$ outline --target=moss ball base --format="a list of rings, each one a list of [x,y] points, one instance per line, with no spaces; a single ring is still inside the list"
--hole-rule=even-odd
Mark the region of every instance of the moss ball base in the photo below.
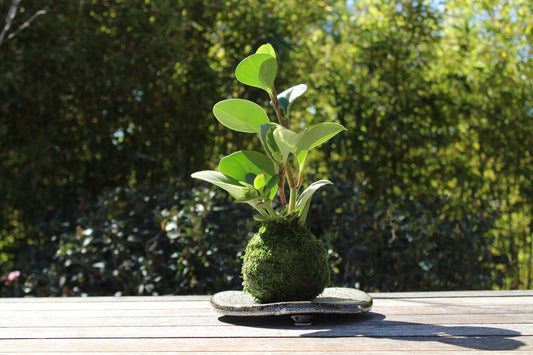
[[[330,274],[327,251],[323,243],[312,234],[307,227],[295,222],[276,221],[264,223],[249,242],[245,251],[242,270],[244,291],[250,294],[260,303],[266,303],[290,301],[305,301],[314,299],[329,285]]]

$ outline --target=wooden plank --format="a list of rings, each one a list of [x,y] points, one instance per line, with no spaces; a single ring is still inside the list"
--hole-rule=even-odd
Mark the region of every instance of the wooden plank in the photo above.
[[[21,301],[35,303],[55,303],[59,302],[63,304],[68,303],[93,302],[95,303],[102,302],[132,302],[136,303],[155,302],[163,302],[167,301],[176,302],[201,301],[209,300],[211,296],[209,295],[164,295],[162,296],[101,296],[79,297],[35,297],[13,298],[5,297],[7,298],[0,298],[0,303],[20,303]]]
[[[459,305],[455,304],[444,307],[438,305],[433,307],[419,307],[419,308],[411,306],[392,306],[386,307],[378,304],[373,307],[372,311],[389,315],[390,314],[424,314],[428,315],[447,314],[469,314],[473,313],[488,314],[533,314],[533,305],[522,305],[518,303],[511,305],[479,305],[475,306]]]
[[[363,323],[329,327],[325,326],[296,327],[288,322],[277,325],[261,325],[257,326],[245,325],[229,325],[170,326],[156,326],[148,327],[140,326],[118,327],[98,326],[92,327],[62,326],[11,328],[1,328],[0,337],[4,339],[87,338],[134,338],[138,337],[151,338],[172,337],[181,338],[268,337],[361,337],[377,337],[442,336],[470,337],[483,336],[533,336],[533,324],[492,324],[488,325],[464,324],[459,325],[447,324],[430,324],[384,321],[379,324],[367,324]]]
[[[115,353],[225,351],[266,352],[310,352],[319,353],[328,351],[398,353],[407,351],[411,354],[449,352],[468,350],[474,353],[488,350],[533,352],[533,291],[481,291],[390,294],[375,294],[374,307],[371,313],[348,317],[320,317],[310,327],[295,327],[288,317],[250,318],[222,317],[213,310],[209,302],[210,296],[164,296],[160,297],[15,299],[0,300],[1,319],[0,326],[0,353],[57,353],[60,348],[62,352]]]
[[[139,303],[169,301],[176,302],[197,300],[202,301],[209,300],[211,295],[163,295],[161,296],[127,296],[115,297],[111,296],[79,297],[37,297],[15,298],[1,298],[0,303],[20,303],[22,299],[25,301],[30,300],[35,303],[55,303],[59,301],[62,303],[77,303],[81,301],[100,302],[109,302],[111,299],[114,302],[135,302]],[[440,291],[418,292],[379,292],[369,293],[372,297],[377,299],[394,298],[431,298],[436,297],[440,298],[457,297],[509,297],[524,296],[533,297],[533,290],[475,290],[470,291]]]
[[[205,298],[191,301],[167,300],[158,301],[156,297],[149,302],[117,301],[108,299],[107,301],[94,302],[89,299],[86,300],[80,299],[76,302],[71,301],[63,304],[62,299],[58,299],[54,302],[35,302],[31,300],[22,299],[18,302],[0,302],[0,312],[9,311],[54,311],[65,312],[85,310],[89,311],[96,310],[134,310],[141,309],[145,310],[206,309],[211,309],[209,298]],[[533,306],[533,297],[517,296],[510,296],[508,297],[483,297],[479,298],[471,297],[418,298],[408,298],[404,299],[396,298],[374,299],[374,307],[417,307],[419,308],[441,306],[439,307],[458,306],[514,306],[518,305],[525,306]]]
[[[198,317],[208,317],[221,316],[207,304],[199,308],[187,308],[183,310],[179,308],[156,310],[136,308],[125,311],[120,309],[109,309],[101,310],[97,308],[87,310],[81,310],[72,308],[67,310],[56,309],[40,311],[30,310],[16,310],[2,311],[2,319],[20,318],[27,319],[36,317],[49,319],[55,317],[69,317],[78,318],[95,317],[109,318],[132,317],[160,317],[175,316]],[[418,308],[415,306],[394,306],[386,307],[379,304],[375,305],[372,310],[373,313],[380,313],[387,316],[398,315],[407,315],[411,314],[420,315],[435,315],[458,314],[470,315],[471,314],[502,315],[521,314],[533,314],[533,305],[522,305],[517,303],[510,305],[486,305],[478,306],[450,305],[443,307],[439,305],[431,307],[426,306]]]
[[[116,351],[103,352],[101,351],[85,351],[81,352],[77,351],[69,352],[57,351],[35,353],[41,355],[58,355],[56,354],[66,355],[70,354],[75,355],[81,353],[85,355],[98,355],[102,354],[111,355],[123,355],[126,353],[129,355],[152,354],[197,354],[201,352],[195,351],[165,350],[159,350],[155,351],[134,351],[130,352]],[[337,353],[342,354],[351,353],[359,350],[345,351],[330,351],[326,350],[308,351],[296,351],[292,350],[272,352],[268,351],[261,351],[259,352],[254,349],[250,349],[248,350],[238,350],[230,352],[224,351],[202,351],[201,354],[218,355],[226,355],[230,353],[248,354],[253,353],[278,354],[284,354],[299,355],[312,354],[316,355]],[[380,351],[369,351],[365,350],[364,355],[397,355],[401,354],[416,355],[425,355],[429,354],[434,355],[448,355],[457,353],[458,351],[417,351],[400,350]],[[480,350],[476,351],[468,350],[468,355],[487,355],[488,351],[484,350]],[[16,355],[29,353],[24,351],[8,352],[0,352],[0,354]],[[497,355],[511,355],[516,354],[516,351],[498,351]],[[521,354],[531,354],[527,351],[525,352],[521,352]],[[492,353],[495,351],[489,351]]]
[[[2,314],[5,318],[13,317],[20,318],[22,313],[25,318],[38,315],[45,318],[54,317],[80,317],[87,316],[92,318],[99,317],[111,318],[112,317],[148,317],[167,316],[171,315],[178,316],[202,316],[206,317],[220,315],[213,309],[207,305],[202,308],[187,308],[189,307],[166,309],[144,309],[129,307],[125,307],[122,309],[104,309],[88,307],[85,304],[83,307],[62,309],[30,310],[23,311],[17,310],[3,311]],[[453,304],[444,306],[438,302],[436,305],[421,304],[416,304],[408,306],[388,306],[378,305],[374,307],[372,312],[376,313],[391,314],[413,314],[417,315],[448,314],[487,314],[487,315],[516,313],[519,314],[531,314],[533,311],[533,306],[516,303],[509,305],[458,306]]]
[[[165,297],[160,299],[156,296],[150,298],[142,297],[138,300],[124,300],[120,298],[103,298],[99,300],[94,300],[91,298],[59,298],[47,299],[46,303],[38,299],[18,299],[18,303],[10,299],[7,301],[0,299],[0,311],[15,310],[35,310],[44,311],[48,310],[93,309],[163,309],[186,308],[210,308],[209,296],[198,296],[193,299],[187,300],[183,300],[177,296],[173,298]],[[434,304],[442,304],[481,305],[485,304],[498,305],[511,305],[515,304],[528,305],[533,305],[533,295],[529,296],[517,296],[509,295],[507,296],[479,297],[462,297],[458,296],[452,297],[386,297],[375,296],[374,301],[374,305],[389,306],[394,306],[411,305],[424,306]]]
[[[406,299],[407,298],[453,298],[457,297],[461,298],[466,297],[516,297],[518,296],[533,297],[533,290],[500,290],[502,291],[494,290],[474,290],[470,291],[441,291],[419,292],[398,292],[390,293],[382,292],[384,293],[377,292],[368,294],[377,299],[398,298]]]
[[[418,307],[437,306],[435,305],[446,306],[451,305],[474,306],[493,305],[491,306],[502,305],[514,305],[518,304],[523,305],[533,305],[533,297],[519,296],[511,296],[507,297],[458,297],[426,298],[406,298],[374,299],[374,306],[391,307],[397,307],[401,306]]]
[[[352,352],[323,350],[313,351],[296,351],[292,350],[272,352],[268,351],[264,352],[258,352],[253,349],[248,350],[232,351],[233,352],[221,351],[202,351],[201,354],[218,355],[226,355],[229,353],[247,354],[252,353],[279,354],[284,354],[299,355],[312,354],[316,355],[337,353],[344,354]],[[447,355],[454,354],[458,351],[436,351],[418,351],[396,350],[391,350],[389,351],[364,351],[364,355],[397,355],[401,354],[416,355],[425,355],[429,354],[434,355]],[[44,352],[39,352],[36,354],[43,355],[55,355],[59,354],[66,355],[70,354],[75,355],[81,353],[85,355],[98,355],[102,354],[111,355],[123,355],[126,353],[122,351],[112,351],[108,352],[94,351],[85,351],[81,352],[77,351],[69,352],[58,351]],[[198,354],[198,351],[187,351],[165,350],[159,351],[139,351],[127,352],[128,355],[153,354]],[[483,350],[475,351],[468,350],[468,355],[487,355],[487,351]],[[498,351],[497,355],[511,355],[516,354],[516,351]],[[14,355],[25,354],[28,352],[0,352],[0,354]],[[522,352],[522,354],[530,354],[530,352]]]
[[[134,310],[138,309],[151,310],[164,310],[181,309],[202,308],[209,309],[211,308],[209,300],[193,301],[187,301],[183,302],[177,301],[145,302],[141,303],[137,302],[115,302],[111,301],[103,302],[93,302],[89,301],[70,302],[65,304],[60,301],[42,303],[38,302],[22,301],[18,303],[0,303],[0,312],[7,311],[53,311],[66,312],[74,310]]]
[[[55,310],[78,309],[162,309],[185,308],[210,308],[210,299],[190,301],[163,301],[157,302],[156,300],[148,302],[119,302],[111,299],[106,302],[93,302],[89,300],[81,300],[77,302],[69,302],[65,303],[61,302],[61,299],[56,299],[56,302],[48,302],[44,303],[28,301],[23,299],[19,302],[15,303],[6,303],[2,302],[0,297],[0,310]]]
[[[63,352],[93,352],[97,353],[112,352],[132,353],[151,352],[217,352],[266,352],[270,353],[285,352],[293,353],[298,352],[341,352],[364,351],[366,355],[369,351],[381,352],[395,352],[393,351],[428,353],[432,355],[439,351],[454,352],[469,350],[469,354],[476,350],[499,350],[498,355],[506,351],[514,351],[533,352],[533,337],[522,337],[518,338],[500,337],[476,338],[409,337],[367,338],[363,337],[353,338],[289,338],[283,339],[262,337],[260,338],[249,338],[219,339],[215,338],[193,339],[168,338],[110,339],[74,339],[12,340],[0,340],[0,352],[35,353],[48,352],[57,354],[59,349]]]
[[[0,328],[21,328],[50,327],[54,325],[84,327],[104,326],[109,327],[142,326],[146,327],[165,326],[191,326],[206,325],[213,326],[225,324],[220,320],[225,318],[215,313],[186,314],[169,312],[155,316],[148,315],[142,316],[137,315],[136,312],[118,313],[114,316],[106,315],[105,312],[91,313],[74,311],[69,314],[62,314],[58,315],[48,313],[44,316],[40,313],[22,317],[16,314],[3,315]],[[369,314],[330,318],[324,317],[318,317],[314,323],[318,326],[325,324],[334,327],[349,324],[380,324],[384,322],[398,322],[428,324],[451,324],[455,325],[466,324],[481,324],[488,325],[493,323],[506,324],[529,324],[533,323],[533,314],[503,314],[471,313],[440,314],[431,317],[427,314],[383,314],[371,312]],[[250,324],[270,323],[269,319],[260,318],[254,321],[250,321]],[[289,317],[281,317],[279,322],[290,323]]]

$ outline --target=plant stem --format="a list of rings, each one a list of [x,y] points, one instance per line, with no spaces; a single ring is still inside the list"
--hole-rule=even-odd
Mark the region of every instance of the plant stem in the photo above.
[[[301,186],[303,181],[303,171],[300,171],[299,174],[297,186],[298,190]]]
[[[279,104],[277,98],[277,93],[275,89],[275,85],[272,88],[272,94],[270,97],[271,100],[277,117],[280,124],[286,128],[288,128],[288,120],[284,120],[283,116],[279,108]]]
[[[294,210],[296,206],[296,202],[298,191],[299,190],[295,187],[291,187],[293,188],[290,188],[290,196],[288,213],[290,214]]]
[[[275,217],[276,215],[276,213],[272,207],[273,206],[269,206],[268,209],[268,213],[271,217]]]
[[[283,165],[279,163],[279,170],[278,189],[280,197],[280,200],[283,206],[287,205],[287,202],[284,189],[285,181],[285,169]]]
[[[290,192],[289,206],[288,211],[289,214],[294,210],[296,202],[298,191],[298,187],[294,178],[291,166],[290,166],[288,161],[287,160],[285,167],[285,169],[289,186]]]

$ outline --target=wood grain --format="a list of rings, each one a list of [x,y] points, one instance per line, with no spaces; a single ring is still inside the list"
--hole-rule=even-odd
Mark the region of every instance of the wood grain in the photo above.
[[[362,351],[366,354],[406,354],[447,354],[464,351],[474,354],[497,350],[499,354],[514,352],[533,353],[533,291],[462,291],[456,292],[373,293],[374,307],[370,313],[350,316],[321,316],[316,318],[311,326],[294,326],[289,317],[254,317],[244,318],[221,316],[210,305],[208,296],[110,297],[80,298],[48,298],[0,299],[0,354],[13,353],[49,354],[68,353],[106,354],[223,352],[266,353],[317,353]]]

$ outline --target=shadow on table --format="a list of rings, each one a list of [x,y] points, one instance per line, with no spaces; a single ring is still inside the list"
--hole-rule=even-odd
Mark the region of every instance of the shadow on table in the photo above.
[[[521,336],[520,332],[501,328],[480,326],[453,325],[447,326],[409,322],[393,321],[386,320],[384,315],[377,313],[370,312],[365,314],[349,315],[319,315],[314,318],[312,325],[299,327],[294,325],[289,317],[282,316],[260,317],[237,317],[223,316],[218,319],[223,322],[243,326],[283,330],[291,330],[298,329],[302,331],[301,337],[355,337],[359,336],[392,339],[401,341],[424,342],[437,342],[470,349],[485,350],[514,350],[526,345],[522,342],[511,338]]]

